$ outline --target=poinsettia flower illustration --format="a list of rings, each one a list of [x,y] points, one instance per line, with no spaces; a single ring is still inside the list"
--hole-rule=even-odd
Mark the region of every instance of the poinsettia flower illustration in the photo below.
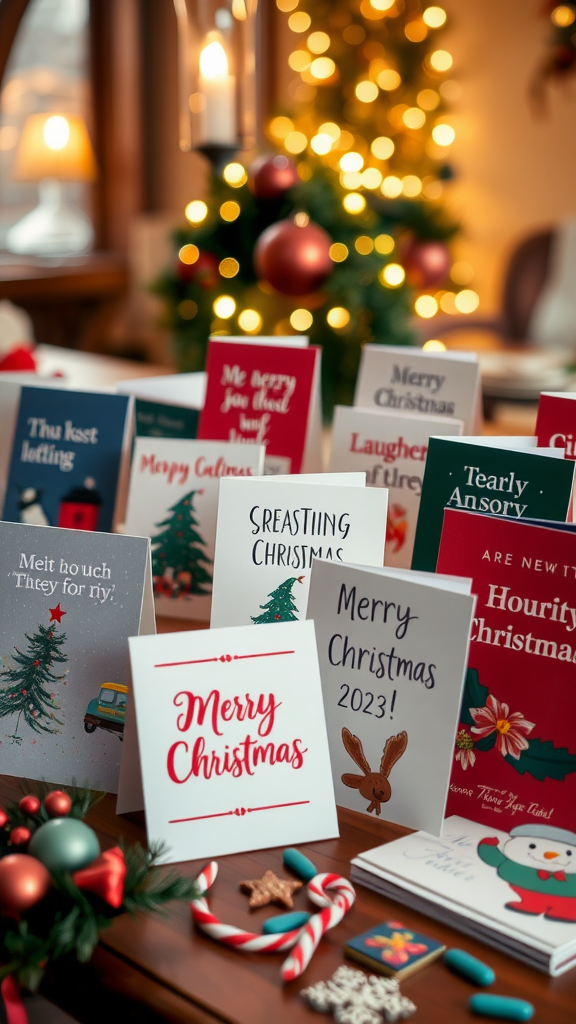
[[[456,737],[456,746],[457,750],[455,756],[456,761],[459,761],[463,770],[474,766],[476,759],[476,755],[474,751],[474,741],[468,730],[460,729]]]
[[[504,756],[508,755],[518,760],[521,752],[528,749],[529,744],[525,737],[531,732],[535,724],[526,720],[520,712],[510,713],[508,704],[499,702],[493,695],[489,695],[485,707],[481,708],[469,708],[475,724],[470,731],[480,737],[486,737],[494,732],[498,733],[496,740],[496,749]]]

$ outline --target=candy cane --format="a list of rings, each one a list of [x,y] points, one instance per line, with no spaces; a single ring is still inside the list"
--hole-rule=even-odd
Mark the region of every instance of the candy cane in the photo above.
[[[273,935],[265,935],[249,932],[223,923],[211,913],[205,895],[216,879],[218,867],[216,862],[211,862],[195,880],[199,890],[204,894],[191,902],[192,917],[198,927],[216,941],[243,952],[273,952],[294,949],[281,968],[282,981],[290,981],[301,975],[307,966],[323,934],[340,922],[355,900],[355,891],[347,880],[335,874],[317,874],[307,885],[309,898],[323,909],[309,919],[304,927]]]

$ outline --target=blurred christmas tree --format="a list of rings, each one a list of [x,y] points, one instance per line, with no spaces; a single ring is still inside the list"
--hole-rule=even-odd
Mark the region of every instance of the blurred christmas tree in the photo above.
[[[442,207],[443,186],[453,175],[447,156],[455,135],[446,108],[460,87],[449,77],[452,58],[438,39],[447,17],[444,9],[414,0],[275,0],[296,40],[288,61],[295,76],[290,88],[291,109],[274,116],[266,129],[277,156],[262,157],[247,170],[237,161],[212,177],[208,201],[194,200],[185,208],[189,224],[174,235],[179,256],[154,287],[163,296],[181,370],[202,369],[208,334],[282,335],[304,333],[323,348],[323,399],[328,411],[335,402],[350,403],[362,343],[409,344],[417,340],[413,322],[438,312],[473,312],[478,297],[465,286],[470,267],[453,263],[446,243],[457,230]]]

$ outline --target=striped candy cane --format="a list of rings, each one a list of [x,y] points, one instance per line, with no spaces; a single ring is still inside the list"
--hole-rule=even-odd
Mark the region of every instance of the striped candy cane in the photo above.
[[[281,968],[282,981],[290,981],[301,975],[307,966],[323,934],[340,922],[355,901],[355,891],[347,880],[335,874],[318,874],[307,884],[309,898],[323,909],[309,919],[304,927],[286,932],[269,935],[253,933],[222,923],[210,911],[205,895],[216,879],[218,867],[216,862],[211,862],[196,879],[197,886],[204,894],[191,902],[192,917],[197,926],[216,941],[243,952],[274,952],[294,949]]]

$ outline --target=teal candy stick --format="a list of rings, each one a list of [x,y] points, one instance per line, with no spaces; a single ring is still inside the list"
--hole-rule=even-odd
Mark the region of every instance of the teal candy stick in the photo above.
[[[307,857],[297,850],[293,848],[287,848],[283,853],[283,862],[285,866],[290,869],[301,879],[305,882],[308,882],[318,874],[318,870],[315,866]]]
[[[531,1019],[534,1013],[534,1007],[528,1002],[520,999],[484,993],[478,993],[470,997],[469,1004],[471,1010],[474,1014],[507,1021],[527,1021]]]
[[[491,985],[495,981],[496,975],[492,968],[478,959],[472,956],[463,950],[456,948],[447,951],[444,956],[444,962],[451,970],[457,973],[476,985],[483,987]]]
[[[310,913],[304,912],[292,912],[290,913],[278,915],[264,922],[262,929],[262,934],[275,934],[283,932],[287,932],[304,926],[310,918]]]

